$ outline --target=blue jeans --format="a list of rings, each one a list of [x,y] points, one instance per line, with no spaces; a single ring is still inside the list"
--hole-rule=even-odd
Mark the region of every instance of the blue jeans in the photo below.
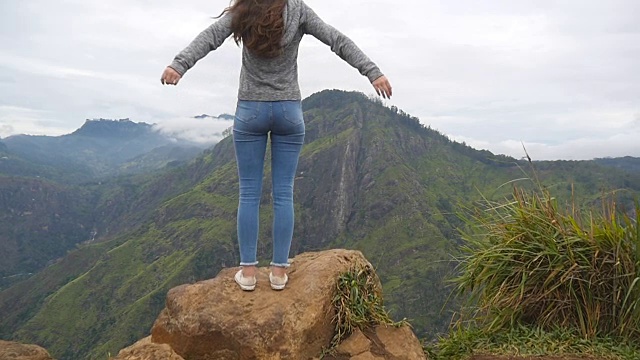
[[[273,249],[272,266],[287,267],[294,225],[293,186],[300,152],[304,142],[305,128],[300,101],[249,101],[239,100],[237,106],[233,129],[233,135],[239,178],[239,203],[237,217],[237,230],[240,253],[240,265],[248,266],[257,265],[257,247],[259,219],[259,208],[261,199],[264,162],[268,138],[270,134],[271,146],[272,192],[274,213],[273,220]]]

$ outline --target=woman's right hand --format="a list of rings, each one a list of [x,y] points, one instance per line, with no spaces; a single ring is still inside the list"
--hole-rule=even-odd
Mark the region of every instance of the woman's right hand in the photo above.
[[[392,95],[392,88],[387,78],[384,75],[374,80],[372,84],[378,95],[383,97],[384,98],[389,99]]]
[[[164,85],[177,85],[180,79],[181,79],[181,75],[171,67],[166,67],[166,68],[163,73],[161,79],[161,83]]]

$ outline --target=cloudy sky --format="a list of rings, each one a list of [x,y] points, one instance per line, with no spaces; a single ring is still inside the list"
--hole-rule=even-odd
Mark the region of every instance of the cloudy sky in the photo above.
[[[609,156],[640,155],[640,0],[444,0],[305,0],[325,20],[352,38],[382,69],[394,86],[394,97],[386,104],[394,105],[454,139],[499,153],[523,157],[522,143],[534,159],[586,159]],[[158,80],[163,69],[229,2],[225,0],[0,0],[0,138],[19,133],[57,135],[68,133],[81,126],[86,118],[123,118],[160,124],[167,129],[188,128],[199,135],[227,125],[184,120],[196,114],[234,113],[241,53],[231,39],[196,65],[176,87],[163,87]],[[368,81],[313,37],[306,37],[301,45],[299,67],[303,97],[329,87],[373,93]]]

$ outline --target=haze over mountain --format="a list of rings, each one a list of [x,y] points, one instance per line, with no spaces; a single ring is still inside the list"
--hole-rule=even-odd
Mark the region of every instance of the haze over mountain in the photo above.
[[[42,211],[41,219],[54,198],[60,206],[74,202],[78,208],[66,207],[50,217],[52,224],[68,224],[69,234],[76,230],[84,240],[94,233],[96,237],[31,277],[0,291],[0,337],[44,345],[57,359],[101,359],[147,334],[164,301],[167,290],[177,285],[213,277],[220,269],[238,265],[235,215],[238,181],[231,137],[225,139],[190,162],[150,174],[142,174],[48,191],[43,180],[33,180],[20,194],[3,218],[13,222],[27,212]],[[457,229],[463,226],[456,213],[482,196],[499,199],[510,194],[509,181],[530,176],[528,162],[473,149],[424,126],[415,118],[396,108],[387,108],[359,93],[323,91],[303,100],[307,133],[298,169],[295,194],[296,222],[292,255],[306,251],[331,248],[360,249],[374,265],[383,283],[387,305],[395,318],[409,318],[419,336],[432,336],[446,328],[456,304],[446,302],[449,292],[444,278],[454,271],[459,236]],[[595,204],[604,190],[621,189],[620,202],[629,202],[640,189],[640,175],[589,161],[536,162],[537,176],[560,200],[572,197],[579,206]],[[270,169],[267,164],[261,209],[259,258],[267,265],[271,247],[271,198]],[[29,208],[29,194],[36,193],[43,208]],[[34,223],[34,230],[53,225]],[[7,222],[5,232],[17,231]],[[531,181],[521,180],[522,186],[531,186]]]
[[[104,119],[86,120],[83,126],[70,134],[59,136],[45,136],[13,135],[2,140],[5,154],[0,162],[0,174],[28,176],[38,176],[67,183],[85,181],[102,177],[138,173],[160,169],[168,164],[187,161],[193,158],[204,149],[213,145],[225,135],[220,133],[202,141],[194,141],[192,136],[185,133],[186,129],[163,125],[152,125],[144,123],[135,123],[128,119],[112,120]],[[227,114],[220,117],[202,115],[192,118],[195,122],[204,125],[211,120],[223,120],[227,127],[231,126]],[[196,132],[200,131],[197,126],[190,126],[191,131]]]

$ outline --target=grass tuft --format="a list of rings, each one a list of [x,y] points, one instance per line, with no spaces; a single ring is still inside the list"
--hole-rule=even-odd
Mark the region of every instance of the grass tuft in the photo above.
[[[365,265],[357,265],[340,275],[336,284],[336,293],[331,303],[336,311],[333,321],[335,325],[335,334],[331,343],[331,348],[335,347],[357,329],[364,330],[374,326],[383,324],[397,326],[408,324],[405,320],[398,322],[393,321],[385,309],[383,303],[382,289],[378,278],[373,268],[369,263]]]
[[[547,191],[529,192],[516,188],[510,201],[497,203],[486,200],[471,212],[469,222],[473,231],[463,235],[465,242],[459,276],[454,281],[460,294],[470,293],[474,308],[471,317],[490,331],[517,327],[521,325],[548,330],[558,327],[574,329],[581,338],[588,339],[613,337],[631,341],[640,340],[640,230],[638,224],[640,217],[640,206],[629,212],[620,211],[614,200],[603,201],[602,209],[584,215],[572,205],[565,210],[559,209],[557,202]]]

